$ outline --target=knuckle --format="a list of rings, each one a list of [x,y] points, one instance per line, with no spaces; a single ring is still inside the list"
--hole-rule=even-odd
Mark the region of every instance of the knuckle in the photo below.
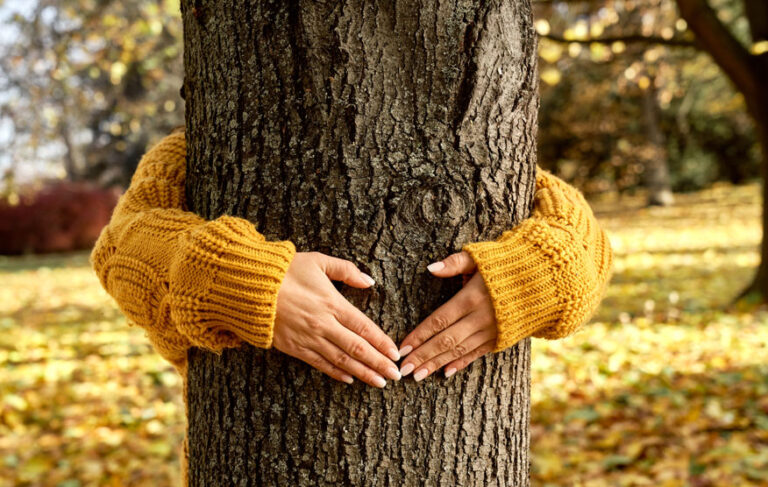
[[[365,324],[361,320],[355,319],[350,319],[346,324],[347,327],[357,335],[362,336],[366,335],[367,328]]]
[[[343,264],[343,268],[344,272],[350,276],[357,272],[358,270],[356,266],[353,262],[344,259]]]
[[[338,353],[335,357],[333,362],[335,366],[336,366],[340,368],[344,368],[349,364],[351,357],[345,353]]]
[[[467,304],[471,307],[476,307],[483,303],[483,295],[479,292],[474,291],[468,293],[466,297]]]
[[[438,344],[442,350],[454,350],[457,344],[455,338],[449,334],[440,337]]]
[[[376,348],[381,349],[385,349],[390,347],[391,346],[389,338],[385,335],[383,335],[376,339]]]
[[[319,304],[320,306],[329,311],[336,317],[339,318],[342,314],[342,307],[340,301],[336,295],[330,294],[327,296],[323,297]]]
[[[454,347],[454,351],[453,356],[457,358],[461,357],[467,354],[467,350],[465,345],[461,344],[458,344]]]
[[[492,348],[493,347],[481,346],[473,353],[472,352],[471,360],[475,360],[490,352]]]
[[[449,324],[447,319],[442,315],[433,315],[431,322],[431,327],[433,334],[441,331],[445,329]]]
[[[365,345],[359,341],[355,341],[351,346],[349,350],[351,356],[357,358],[362,357],[366,349]]]
[[[313,367],[317,369],[323,369],[325,364],[323,359],[319,356],[313,356],[309,358],[308,363]]]
[[[369,336],[373,334],[373,330],[370,324],[362,319],[358,319],[360,320],[355,320],[354,326],[356,332],[361,336]]]
[[[318,316],[313,315],[308,318],[307,323],[308,327],[312,330],[316,332],[323,328],[324,324],[323,325],[323,320],[318,317]]]

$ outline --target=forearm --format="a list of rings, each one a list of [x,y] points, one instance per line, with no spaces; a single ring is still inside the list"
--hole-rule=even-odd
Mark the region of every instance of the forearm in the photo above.
[[[267,242],[247,220],[226,216],[209,222],[184,209],[184,136],[172,135],[148,152],[139,165],[130,187],[120,200],[107,227],[103,231],[92,253],[91,260],[102,284],[130,320],[146,330],[156,349],[166,358],[176,364],[185,359],[187,348],[194,346],[216,351],[239,344],[242,340],[263,348],[271,346],[277,290],[295,251],[292,242]]]
[[[492,298],[497,321],[498,333],[495,351],[501,351],[529,336],[549,338],[561,338],[574,332],[593,314],[603,294],[610,276],[612,256],[609,241],[582,195],[577,190],[542,170],[538,175],[533,216],[516,227],[503,233],[496,241],[471,243],[464,246],[476,263]]]

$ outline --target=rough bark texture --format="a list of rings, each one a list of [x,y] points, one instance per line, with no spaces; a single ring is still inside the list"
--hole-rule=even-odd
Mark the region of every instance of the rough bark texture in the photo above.
[[[193,210],[210,219],[224,213],[248,217],[268,239],[291,239],[299,251],[317,250],[354,261],[378,282],[372,290],[339,289],[398,342],[420,321],[461,287],[461,279],[441,280],[431,277],[424,266],[472,241],[494,239],[529,214],[534,185],[537,108],[536,40],[529,0],[377,1],[352,0],[327,2],[182,0],[184,22],[188,150],[188,200]],[[425,485],[528,486],[529,471],[529,340],[506,351],[485,357],[447,381],[440,374],[416,384],[410,377],[379,390],[356,381],[352,386],[337,383],[299,361],[274,350],[236,349],[219,356],[199,351],[189,353],[190,485]]]

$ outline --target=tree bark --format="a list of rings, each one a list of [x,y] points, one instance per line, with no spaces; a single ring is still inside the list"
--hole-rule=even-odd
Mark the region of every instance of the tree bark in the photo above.
[[[343,294],[398,341],[461,287],[461,278],[442,280],[430,276],[425,265],[456,251],[466,242],[493,239],[529,215],[533,193],[538,100],[536,39],[529,0],[454,1],[350,0],[334,2],[183,0],[188,150],[187,196],[191,209],[210,219],[226,213],[248,218],[270,240],[293,240],[299,252],[315,250],[354,261],[378,283],[368,291],[338,285]],[[216,355],[193,349],[189,358],[189,485],[428,485],[527,486],[529,482],[529,339],[505,351],[484,357],[450,379],[438,374],[418,384],[409,377],[376,390],[357,381],[351,386],[333,381],[300,361],[276,351],[244,347]]]

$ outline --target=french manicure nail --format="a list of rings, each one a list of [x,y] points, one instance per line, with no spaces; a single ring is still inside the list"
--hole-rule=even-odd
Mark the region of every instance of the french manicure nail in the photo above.
[[[397,367],[393,366],[392,366],[387,369],[387,370],[389,377],[394,380],[400,380],[401,378],[401,374]]]
[[[426,377],[428,373],[428,369],[421,369],[415,373],[413,377],[415,381],[420,381]]]
[[[400,369],[401,376],[405,376],[412,372],[415,366],[412,363],[408,363]]]
[[[391,348],[388,353],[389,358],[394,361],[398,361],[399,360],[401,356],[397,349],[395,348]]]
[[[428,265],[427,268],[430,272],[435,272],[440,270],[444,268],[445,264],[441,261],[437,261],[439,262],[435,262]]]
[[[447,369],[445,372],[445,377],[448,378],[452,376],[457,370],[455,370],[457,369],[452,367],[452,368]]]
[[[385,387],[386,383],[386,381],[383,377],[379,376],[376,376],[373,381],[376,387],[382,388]]]
[[[410,345],[406,345],[408,346],[402,347],[399,351],[400,358],[406,355],[412,351],[413,349],[414,348]]]
[[[375,280],[370,276],[368,274],[364,273],[361,272],[362,276],[364,280],[369,286],[373,286],[375,284]]]
[[[348,384],[352,384],[354,380],[353,377],[346,374],[342,375],[342,380]]]

